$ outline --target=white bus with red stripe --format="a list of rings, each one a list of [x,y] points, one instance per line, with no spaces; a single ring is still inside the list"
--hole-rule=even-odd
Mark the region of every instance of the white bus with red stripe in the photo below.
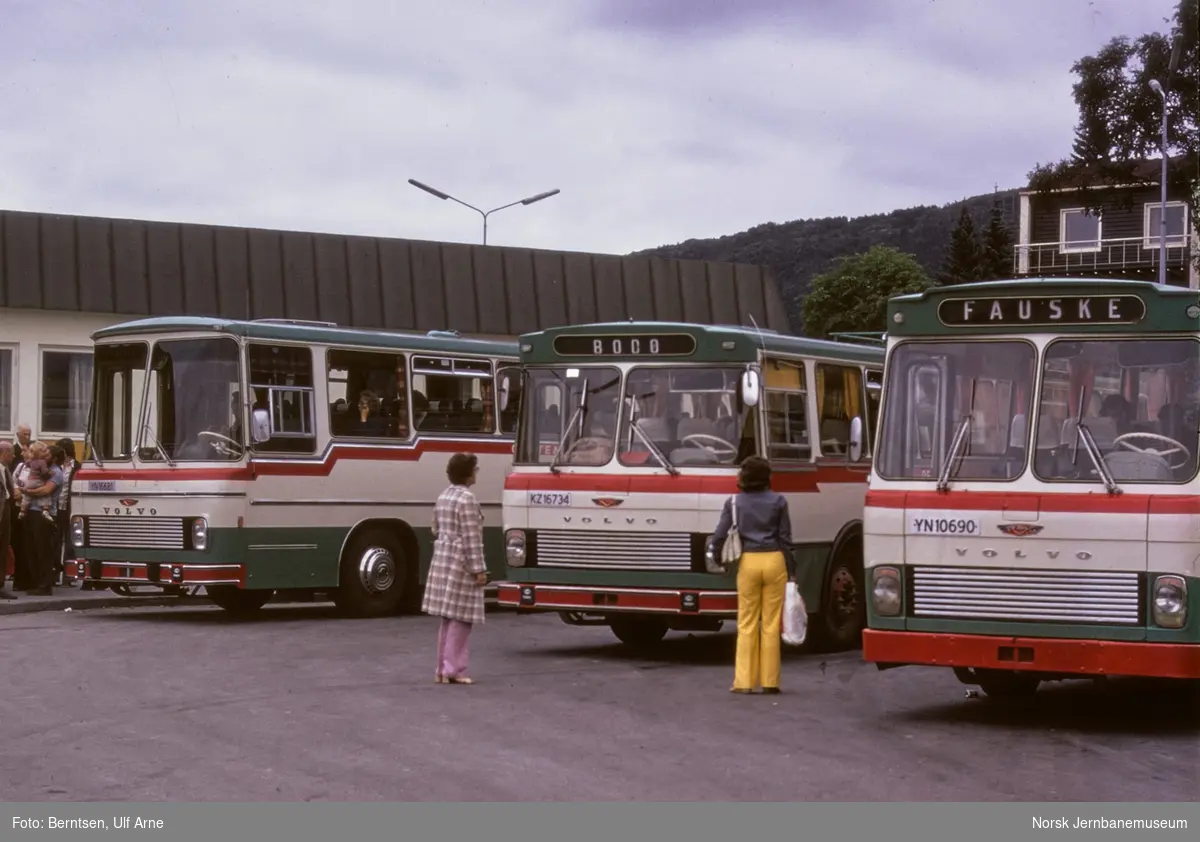
[[[960,680],[995,696],[1030,695],[1043,681],[1113,675],[1189,679],[1200,678],[1200,479],[1197,475],[1200,420],[1200,304],[1194,291],[1134,281],[1040,278],[945,287],[891,301],[884,400],[865,514],[870,626],[864,633],[864,657],[883,669],[912,664],[952,668]]]
[[[619,639],[633,645],[658,643],[669,630],[715,630],[737,614],[736,572],[711,572],[704,553],[725,500],[736,491],[737,464],[753,453],[768,457],[773,465],[773,488],[788,496],[801,588],[821,635],[833,646],[857,645],[865,619],[861,542],[861,513],[871,458],[869,444],[882,372],[883,347],[815,340],[732,326],[631,322],[564,327],[521,336],[522,400],[514,462],[503,491],[507,575],[498,585],[499,603],[524,611],[555,612],[571,624],[608,626]]]
[[[94,333],[94,379],[87,458],[73,479],[69,574],[81,582],[129,593],[139,585],[182,594],[202,586],[215,603],[232,612],[257,611],[278,591],[293,595],[326,593],[348,613],[369,617],[417,607],[429,558],[434,501],[446,484],[447,458],[459,450],[478,454],[480,469],[476,493],[484,510],[488,561],[494,578],[503,572],[500,509],[503,478],[510,464],[519,395],[510,390],[497,402],[497,382],[517,379],[517,343],[468,339],[444,331],[427,334],[347,329],[324,323],[157,317],[113,326]]]

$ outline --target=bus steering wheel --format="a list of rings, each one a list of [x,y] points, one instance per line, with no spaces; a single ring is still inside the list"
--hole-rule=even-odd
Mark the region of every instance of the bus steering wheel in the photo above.
[[[1163,435],[1147,432],[1131,432],[1116,437],[1113,441],[1114,446],[1120,445],[1125,449],[1138,453],[1151,454],[1163,457],[1181,451],[1185,456],[1179,464],[1168,465],[1173,471],[1185,466],[1191,455],[1189,450],[1180,442]],[[1151,448],[1141,449],[1130,444],[1125,440],[1132,438],[1145,438],[1164,442],[1175,446],[1161,451]]]
[[[725,440],[717,436],[703,433],[696,433],[684,437],[681,441],[681,444],[687,444],[693,440],[697,440],[697,446],[714,454],[726,456],[731,459],[736,458],[738,451],[737,447]],[[700,443],[704,441],[715,442],[719,447],[710,447]]]
[[[216,439],[209,443],[217,452],[230,457],[239,457],[242,447],[236,440],[222,434],[212,431],[201,431],[197,435],[202,438]],[[226,442],[234,448],[226,446]]]

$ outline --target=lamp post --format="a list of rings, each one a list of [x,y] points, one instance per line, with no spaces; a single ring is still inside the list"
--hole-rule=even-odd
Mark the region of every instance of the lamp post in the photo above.
[[[489,214],[517,205],[529,205],[556,195],[562,191],[555,189],[534,195],[490,210],[484,211],[457,198],[410,178],[408,183],[442,200],[452,200],[481,214],[483,221],[483,244],[487,245],[487,222]]]
[[[1159,284],[1166,285],[1167,217],[1167,120],[1168,114],[1166,92],[1157,79],[1150,79],[1149,86],[1162,98],[1161,158],[1162,156],[1160,182],[1161,190],[1160,213]]]

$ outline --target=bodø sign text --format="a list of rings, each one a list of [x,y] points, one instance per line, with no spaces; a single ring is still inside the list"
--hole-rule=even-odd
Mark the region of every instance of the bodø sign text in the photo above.
[[[978,326],[1127,324],[1139,322],[1145,317],[1145,305],[1141,298],[1129,295],[1093,296],[1050,296],[1044,297],[947,299],[938,306],[939,321],[948,326],[974,327]]]

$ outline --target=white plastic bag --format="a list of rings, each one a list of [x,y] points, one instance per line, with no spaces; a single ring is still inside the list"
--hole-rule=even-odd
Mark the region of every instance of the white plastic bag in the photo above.
[[[788,581],[785,592],[782,638],[787,645],[800,646],[805,642],[807,629],[807,614],[806,607],[797,585],[794,581]]]

